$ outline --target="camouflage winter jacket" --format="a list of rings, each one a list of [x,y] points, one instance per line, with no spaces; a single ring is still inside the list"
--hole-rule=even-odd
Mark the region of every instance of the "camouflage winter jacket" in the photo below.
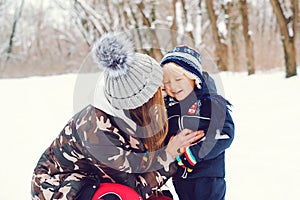
[[[169,157],[163,149],[155,153],[155,159],[150,169],[146,170],[147,166],[147,159],[145,159],[147,152],[141,140],[135,136],[139,129],[134,130],[124,121],[120,118],[112,116],[93,106],[89,105],[74,116],[66,125],[58,136],[42,155],[34,171],[32,182],[32,199],[78,199],[82,188],[90,183],[113,182],[124,184],[134,189],[145,199],[149,197],[154,191],[164,184],[167,179],[176,171],[175,165],[171,164],[173,160]]]

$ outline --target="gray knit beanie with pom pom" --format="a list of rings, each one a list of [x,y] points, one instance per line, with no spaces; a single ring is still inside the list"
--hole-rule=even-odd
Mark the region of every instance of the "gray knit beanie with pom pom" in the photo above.
[[[149,99],[153,97],[162,83],[162,70],[158,62],[146,54],[136,53],[134,51],[134,47],[130,40],[123,34],[114,32],[105,34],[93,45],[93,52],[94,60],[99,64],[99,68],[104,70],[105,84],[104,92],[106,97],[112,106],[118,109],[134,109],[141,106],[146,103]]]

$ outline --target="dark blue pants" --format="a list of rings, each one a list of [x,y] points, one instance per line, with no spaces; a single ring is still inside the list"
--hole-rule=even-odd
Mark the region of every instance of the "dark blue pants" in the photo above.
[[[224,179],[225,178],[206,178],[184,179],[179,179],[175,178],[173,179],[174,183],[174,186],[178,195],[180,200],[223,200],[225,199],[226,187],[226,183]]]

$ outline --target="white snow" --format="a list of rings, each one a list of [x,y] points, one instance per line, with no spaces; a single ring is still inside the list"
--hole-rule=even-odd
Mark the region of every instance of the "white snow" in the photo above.
[[[300,141],[300,76],[285,79],[283,71],[278,70],[273,72],[261,73],[248,77],[245,73],[220,73],[226,97],[233,103],[232,113],[236,126],[235,138],[232,145],[227,151],[226,164],[227,200],[263,200],[267,199],[278,200],[286,199],[287,200],[298,199],[300,195],[299,185],[300,175],[300,152],[298,148]],[[0,192],[0,199],[30,199],[30,184],[32,172],[41,154],[57,135],[73,114],[73,94],[77,78],[76,74],[42,77],[34,77],[18,79],[0,79],[1,101],[0,105],[1,117],[1,142],[0,151],[1,155],[0,176],[2,180]]]
[[[218,22],[217,27],[218,27],[219,35],[221,35],[225,37],[226,39],[227,35],[227,30],[226,25],[224,20],[222,20]]]

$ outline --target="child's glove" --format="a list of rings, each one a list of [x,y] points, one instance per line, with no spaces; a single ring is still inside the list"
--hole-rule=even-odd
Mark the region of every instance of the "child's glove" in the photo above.
[[[178,165],[182,167],[183,168],[187,168],[187,172],[192,172],[193,170],[193,168],[197,162],[189,148],[189,147],[185,148],[180,148],[180,153],[182,153],[181,156],[176,156],[176,158]]]

